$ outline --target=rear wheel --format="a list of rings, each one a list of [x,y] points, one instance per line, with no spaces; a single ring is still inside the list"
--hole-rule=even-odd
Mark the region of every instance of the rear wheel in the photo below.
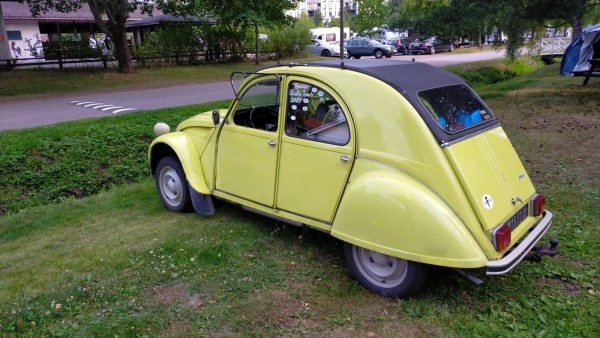
[[[321,56],[326,57],[330,57],[331,55],[330,51],[326,49],[322,51]]]
[[[375,49],[374,55],[377,59],[381,59],[383,57],[383,53],[382,50],[378,50],[380,49],[376,50]]]
[[[427,272],[426,266],[422,264],[383,254],[347,243],[344,243],[344,252],[347,264],[352,273],[359,283],[372,292],[383,296],[390,297],[408,298],[417,294],[425,284]]]
[[[434,55],[436,52],[436,50],[434,46],[432,46],[430,52],[431,55]]]
[[[453,43],[451,44],[450,45],[450,49],[449,50],[450,52],[454,51],[455,48]]]
[[[179,160],[173,156],[168,156],[162,158],[157,165],[155,173],[155,181],[158,193],[162,202],[168,210],[179,212],[189,211],[191,208],[191,200],[189,188],[185,174]]]

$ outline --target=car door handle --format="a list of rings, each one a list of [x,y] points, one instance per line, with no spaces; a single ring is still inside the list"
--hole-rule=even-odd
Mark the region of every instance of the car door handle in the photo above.
[[[275,147],[276,143],[276,141],[274,140],[269,140],[268,143],[269,146],[274,147]]]
[[[342,155],[341,156],[341,160],[342,162],[346,162],[350,161],[350,159],[348,155],[344,154]]]

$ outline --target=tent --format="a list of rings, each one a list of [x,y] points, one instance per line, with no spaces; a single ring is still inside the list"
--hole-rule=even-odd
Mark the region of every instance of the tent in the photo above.
[[[575,73],[587,72],[590,68],[590,64],[587,60],[594,58],[600,58],[600,24],[598,24],[583,30],[581,34],[574,38],[565,51],[561,62],[560,75],[582,75]]]

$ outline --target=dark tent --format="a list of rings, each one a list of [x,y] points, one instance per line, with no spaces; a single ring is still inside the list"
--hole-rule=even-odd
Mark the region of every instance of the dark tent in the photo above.
[[[583,75],[582,73],[587,72],[591,66],[588,60],[595,58],[600,58],[600,24],[598,24],[581,31],[583,32],[572,40],[572,41],[565,51],[562,59],[560,71],[560,75],[567,75],[571,76],[576,75]]]

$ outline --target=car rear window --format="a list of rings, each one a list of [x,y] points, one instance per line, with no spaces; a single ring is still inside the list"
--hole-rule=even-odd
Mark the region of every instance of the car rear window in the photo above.
[[[419,93],[419,99],[437,122],[438,126],[449,133],[455,133],[462,130],[479,124],[492,119],[493,115],[473,92],[466,85],[454,85],[450,86],[426,90]]]

